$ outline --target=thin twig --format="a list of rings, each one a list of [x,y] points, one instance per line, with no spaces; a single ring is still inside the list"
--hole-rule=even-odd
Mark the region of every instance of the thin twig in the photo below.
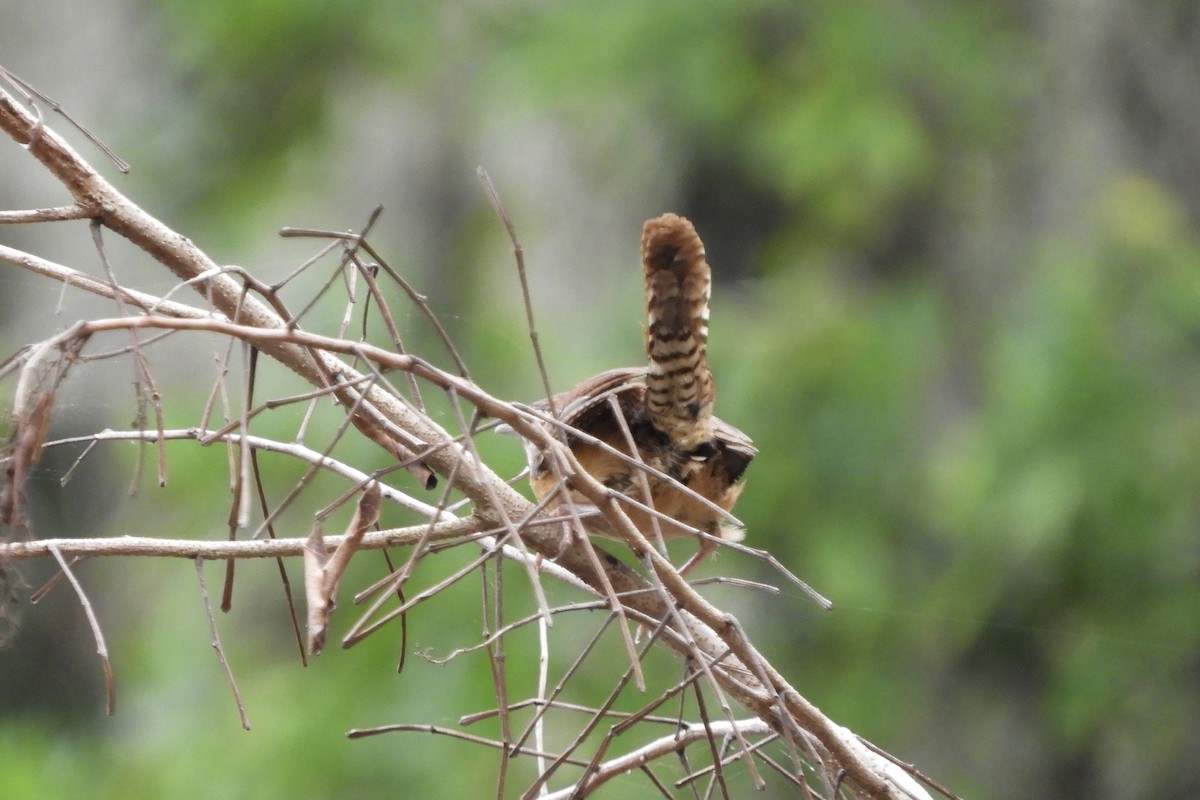
[[[65,572],[60,569],[40,587],[29,595],[28,602],[32,605],[36,605],[48,595],[61,581],[65,576]],[[72,566],[82,560],[80,556],[73,556],[67,563]]]
[[[503,224],[511,242],[525,309],[527,326],[544,391],[546,402],[552,416],[557,418],[559,415],[539,341],[524,259],[523,249],[518,239],[514,225],[489,174],[483,166],[478,166],[476,172],[481,181],[495,211]]]
[[[548,696],[543,692],[540,699],[541,705],[525,732],[517,741],[518,745],[523,744],[528,737],[531,730],[536,730],[536,726],[540,725],[546,713],[558,703],[557,699],[580,668],[587,660],[617,616],[610,612],[573,661],[560,677],[555,686]],[[538,769],[539,781],[544,782],[548,780],[554,767]],[[600,713],[604,716],[612,717],[611,708],[602,712],[590,708],[589,713],[593,714]]]
[[[510,705],[508,710],[512,712],[532,706],[550,708],[555,710],[572,711],[591,716],[597,712],[597,708],[556,700],[541,700],[530,698]],[[465,715],[459,718],[459,725],[466,726],[484,720],[496,717],[499,713],[499,709],[490,709]],[[674,729],[679,725],[678,719],[672,717],[654,716],[640,716],[639,721],[670,726]],[[609,709],[603,713],[607,719],[624,720],[633,717],[632,713]],[[528,621],[533,621],[537,617],[530,617]],[[613,615],[609,614],[608,619],[614,619]]]
[[[64,285],[80,289],[96,296],[112,298],[118,296],[142,307],[153,308],[156,313],[168,316],[195,318],[224,318],[220,314],[173,301],[144,292],[125,287],[114,287],[106,281],[90,274],[8,246],[0,243],[0,262],[4,262],[44,277],[59,281]]]
[[[485,551],[467,564],[441,580],[434,585],[410,597],[398,607],[389,611],[382,616],[368,623],[365,614],[343,638],[342,647],[348,648],[353,646],[394,619],[406,613],[414,607],[438,594],[444,589],[472,573],[494,555],[491,551]],[[366,549],[366,538],[362,549]],[[385,599],[388,595],[382,595]]]
[[[497,749],[503,750],[511,747],[508,743],[469,734],[439,726],[431,725],[393,724],[361,729],[352,729],[347,732],[347,738],[355,739],[395,732],[417,732],[438,735],[442,735]],[[532,748],[523,748],[512,753],[514,755],[536,756],[540,754]],[[585,762],[576,759],[568,762],[577,766],[582,766]],[[542,753],[543,756],[553,756],[553,753]]]
[[[513,742],[512,719],[508,712],[509,680],[506,665],[505,636],[492,638],[488,634],[488,627],[503,627],[503,581],[504,573],[497,554],[479,564],[481,578],[480,585],[483,610],[482,617],[484,622],[483,635],[491,641],[485,648],[499,713],[500,733],[503,742]],[[509,763],[513,752],[511,748],[501,750],[497,773],[495,798],[500,800],[504,798]],[[546,622],[550,617],[548,611],[542,615],[542,623]],[[489,580],[489,567],[494,568],[494,576]]]
[[[0,224],[20,224],[76,220],[94,217],[97,213],[96,209],[76,204],[68,206],[23,210],[0,211]]]
[[[950,800],[963,800],[963,798],[922,772],[913,764],[901,760],[862,737],[858,737],[861,743],[875,753],[886,759],[914,777],[932,788]]]
[[[428,539],[421,539],[412,547],[409,557],[401,567],[390,571],[387,575],[355,594],[353,601],[357,606],[378,593],[382,596],[361,616],[365,618],[374,615],[381,606],[385,597],[393,591],[402,591],[404,585],[428,550],[430,543]],[[453,481],[454,473],[452,472],[440,499],[435,514],[430,516],[430,531],[434,521],[453,517],[445,512],[445,504],[448,499]]]
[[[0,67],[0,77],[25,93],[27,98],[31,95],[36,96],[62,116],[108,157],[122,173],[128,173],[132,167],[120,157],[85,126],[64,110],[60,104],[5,68]]]
[[[507,623],[503,626],[490,632],[480,641],[471,645],[459,647],[452,650],[444,656],[425,655],[425,659],[433,664],[441,665],[448,663],[461,655],[478,651],[487,647],[496,639],[537,621],[541,616],[540,611]],[[603,601],[589,601],[550,608],[552,614],[559,614],[577,611],[591,611],[602,609],[606,607]],[[459,719],[461,724],[470,724],[469,720],[473,715]],[[612,615],[607,615],[605,624],[612,619]],[[518,708],[517,704],[509,708]]]
[[[92,606],[79,582],[70,568],[57,544],[52,542],[46,542],[46,548],[58,562],[63,573],[72,585],[82,606],[94,636],[104,672],[107,702],[106,707],[106,714],[112,717],[115,713],[115,679],[104,636]]]
[[[275,558],[290,619],[302,666],[307,666],[308,657],[292,591],[290,579],[282,558]],[[259,501],[260,510],[264,517],[269,516],[269,505],[258,462],[258,450],[251,448],[250,453],[252,461],[256,492]],[[274,541],[277,537],[273,523],[267,525],[267,532],[270,539]]]
[[[202,602],[204,607],[210,632],[210,643],[216,653],[236,703],[242,728],[248,732],[251,728],[243,701],[237,686],[236,681],[221,644],[204,575],[204,560],[198,556],[194,561],[199,584]]]
[[[701,724],[706,734],[707,743],[709,747],[714,780],[721,791],[722,797],[729,799],[729,789],[720,755],[717,750],[716,734],[708,712],[703,692],[698,685],[692,684],[692,690],[696,700],[697,712]],[[759,790],[765,788],[765,782],[760,774],[755,770],[751,773]],[[749,756],[753,749],[744,746],[742,752]],[[747,745],[739,730],[738,735],[738,740]],[[752,759],[747,756],[746,761],[752,764]],[[698,669],[695,674],[701,674]]]
[[[608,711],[620,696],[631,680],[640,673],[640,660],[646,654],[657,639],[658,634],[662,630],[661,626],[646,642],[636,661],[627,668],[603,702],[597,707],[596,712],[578,732],[574,740],[555,761],[548,770],[539,775],[538,779],[525,794],[524,798],[530,798],[561,765],[566,762],[567,758],[581,746],[587,738],[605,718]],[[587,781],[587,776],[598,767],[608,744],[611,740],[606,738],[590,760],[580,781],[582,783]]]
[[[51,555],[56,550],[65,555],[77,555],[91,558],[118,556],[201,559],[208,560],[295,557],[303,555],[304,538],[245,540],[191,540],[134,536],[127,535],[102,538],[76,538],[40,539],[0,543],[0,560],[26,560]],[[369,550],[412,545],[424,536],[434,540],[451,539],[490,530],[486,522],[473,516],[436,524],[432,532],[426,524],[408,527],[387,529],[366,534],[359,549]],[[326,547],[334,548],[342,541],[342,536],[326,536]]]
[[[547,800],[564,800],[568,798],[590,794],[607,782],[634,768],[645,764],[667,754],[675,752],[691,743],[706,739],[711,735],[723,735],[736,732],[744,735],[768,735],[773,732],[760,718],[733,722],[713,721],[708,731],[702,726],[691,726],[686,730],[661,737],[631,752],[599,765],[591,774],[577,783],[549,794]]]
[[[456,386],[449,386],[448,391],[451,406],[462,434],[462,440],[471,458],[462,462],[467,470],[474,469],[483,462],[475,446],[472,429],[465,421],[459,402],[459,397]],[[519,549],[526,549],[526,545],[514,526],[503,504],[499,502],[499,496],[493,493],[488,482],[484,482],[485,491],[489,492],[489,498],[500,516],[502,524],[513,532],[511,544]],[[544,587],[541,586],[537,570],[533,568],[531,561],[527,561],[528,568],[527,573],[535,601],[544,615],[548,625],[552,625],[552,619],[548,611],[549,605],[545,595]]]
[[[204,444],[215,440],[240,445],[242,435],[229,428],[220,433],[196,428],[181,429],[167,429],[160,432],[150,431],[122,431],[106,430],[83,436],[66,438],[47,442],[44,446],[49,447],[82,442],[124,441],[137,441],[153,437],[161,437],[164,441],[179,440],[194,440]],[[256,435],[245,437],[252,450],[274,452],[288,456],[336,474],[357,485],[368,481],[372,476],[328,455],[298,443],[279,441]],[[440,517],[439,509],[414,498],[392,486],[382,485],[384,499],[429,518]]]
[[[537,623],[538,647],[536,696],[539,701],[544,701],[547,691],[550,657],[549,627],[544,616],[539,615]],[[544,716],[539,716],[533,727],[535,746],[539,751],[544,751],[546,733],[545,729]],[[536,770],[539,775],[544,774],[546,767],[545,758],[539,757],[536,764]]]
[[[389,305],[387,303],[376,279],[377,266],[368,267],[361,259],[354,255],[351,261],[363,276],[368,288],[368,300],[373,297],[396,353],[407,352]],[[419,411],[425,411],[425,405],[420,389],[420,384],[413,375],[405,372],[405,378],[415,406]],[[365,312],[364,313],[364,326],[366,325]],[[367,341],[364,334],[362,341]]]

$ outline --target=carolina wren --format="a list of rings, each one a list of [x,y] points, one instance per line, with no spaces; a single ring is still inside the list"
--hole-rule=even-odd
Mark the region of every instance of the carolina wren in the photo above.
[[[565,440],[584,469],[606,486],[658,511],[657,524],[664,537],[685,536],[687,531],[672,520],[728,541],[742,540],[745,532],[685,490],[690,490],[728,512],[742,491],[742,475],[757,451],[748,435],[712,415],[716,391],[706,356],[711,275],[702,242],[690,221],[672,213],[645,222],[642,239],[647,322],[644,337],[649,366],[607,370],[552,398],[561,421],[666,475],[669,480],[642,469],[567,431]],[[571,503],[591,509],[589,502],[575,491],[559,490],[557,476],[540,450],[529,447],[531,488],[540,501],[554,495],[547,505],[552,509]],[[653,540],[651,514],[627,503],[625,509],[636,527]],[[698,551],[680,571],[689,571],[712,552],[717,542],[702,539]],[[584,523],[588,533],[611,536],[613,531],[601,517],[588,517]],[[551,405],[542,400],[537,407],[547,412]],[[564,439],[564,433],[556,429],[555,436]]]

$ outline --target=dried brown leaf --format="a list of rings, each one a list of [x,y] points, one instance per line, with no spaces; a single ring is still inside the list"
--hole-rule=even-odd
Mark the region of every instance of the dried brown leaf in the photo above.
[[[25,485],[31,467],[39,461],[49,425],[54,397],[50,392],[39,396],[32,409],[22,417],[14,420],[15,430],[9,445],[4,488],[0,498],[0,523],[9,527],[23,527],[26,523],[24,511]]]
[[[304,546],[304,581],[308,612],[307,618],[308,648],[310,654],[317,655],[323,650],[330,614],[332,610],[329,596],[325,593],[325,577],[324,566],[328,558],[323,535],[318,522]]]
[[[343,539],[331,556],[328,555],[319,524],[315,526],[305,546],[305,585],[308,604],[309,653],[316,655],[323,649],[330,616],[336,605],[335,599],[338,586],[351,558],[359,548],[365,534],[380,518],[382,492],[378,482],[371,481],[361,496],[354,515],[348,526]]]

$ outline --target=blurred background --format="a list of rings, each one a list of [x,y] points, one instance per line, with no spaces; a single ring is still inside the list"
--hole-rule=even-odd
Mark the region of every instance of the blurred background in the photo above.
[[[276,237],[283,225],[355,229],[382,203],[373,242],[441,314],[485,389],[518,400],[539,395],[510,247],[474,172],[489,169],[522,238],[552,383],[560,390],[603,368],[641,363],[640,224],[667,209],[690,216],[704,238],[715,275],[711,349],[721,413],[761,446],[738,510],[750,537],[836,603],[827,614],[790,587],[778,598],[719,587],[709,594],[739,615],[768,656],[824,712],[968,797],[1144,798],[1200,796],[1200,126],[1200,6],[1192,2],[869,0],[452,4],[372,0],[7,2],[0,2],[2,64],[65,106],[134,166],[124,177],[58,117],[48,119],[124,192],[223,262],[277,281],[314,252],[315,244]],[[439,668],[411,654],[473,643],[481,626],[478,588],[463,588],[411,616],[408,667],[396,677],[397,631],[299,667],[274,564],[240,566],[234,611],[217,619],[254,728],[243,732],[212,649],[191,563],[113,560],[78,567],[109,639],[118,681],[118,715],[106,718],[96,644],[68,586],[20,613],[0,656],[0,794],[9,797],[467,797],[493,794],[497,759],[460,743],[411,733],[347,742],[345,729],[397,721],[454,725],[458,714],[494,705],[486,664],[464,659]],[[65,490],[56,482],[79,450],[48,453],[32,495],[35,536],[158,535],[222,539],[228,502],[225,455],[181,444],[170,449],[171,484],[157,490],[150,469],[130,500],[136,449],[108,446],[93,454]],[[4,354],[112,305],[70,295],[59,308],[60,287],[9,268],[0,270],[0,343]],[[55,436],[129,425],[132,379],[78,372],[56,417]],[[95,273],[101,270],[85,223],[0,228],[0,241]],[[193,344],[200,369],[159,362],[168,425],[193,426],[211,385],[211,344]],[[67,196],[7,139],[0,150],[0,207],[62,205]],[[118,278],[154,293],[170,289],[172,277],[109,239]],[[703,572],[778,581],[760,562],[722,553]],[[446,364],[410,308],[396,300],[411,347]],[[484,445],[502,469],[520,468],[516,442]],[[342,491],[333,480],[312,490],[317,507]],[[21,568],[32,587],[52,572],[45,564]],[[298,411],[263,430],[292,436]],[[277,460],[279,494],[300,471]],[[667,657],[655,663],[669,686],[679,667]],[[304,535],[311,518],[298,513],[285,535]],[[559,630],[565,660],[579,644]]]

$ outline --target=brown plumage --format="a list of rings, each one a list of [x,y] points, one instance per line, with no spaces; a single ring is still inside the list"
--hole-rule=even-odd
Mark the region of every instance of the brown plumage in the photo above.
[[[647,317],[646,340],[649,367],[615,369],[596,375],[553,399],[562,421],[671,477],[670,481],[645,472],[653,508],[660,514],[723,539],[737,541],[745,535],[719,513],[679,488],[683,485],[723,509],[731,510],[740,493],[743,473],[757,451],[748,436],[712,415],[716,389],[707,363],[708,311],[711,277],[702,242],[689,221],[672,213],[646,222],[642,242]],[[579,437],[568,435],[566,441],[583,467],[606,486],[646,504],[644,487],[635,467]],[[530,451],[532,489],[543,500],[558,489],[557,478],[539,451]],[[634,524],[648,536],[654,531],[650,515],[628,504],[624,507]],[[665,537],[687,535],[685,530],[661,518],[657,524]],[[700,549],[683,569],[688,570],[713,551],[714,543],[702,541]],[[588,532],[607,536],[611,533],[603,520],[588,518]],[[613,414],[615,400],[637,450],[632,454],[620,420]],[[571,501],[580,506],[589,505],[578,493],[570,492]],[[562,506],[561,492],[550,506]]]

